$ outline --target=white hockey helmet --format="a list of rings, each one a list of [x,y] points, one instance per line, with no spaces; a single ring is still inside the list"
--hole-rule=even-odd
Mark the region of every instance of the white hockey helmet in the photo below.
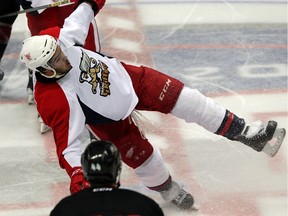
[[[57,43],[53,36],[47,35],[43,35],[41,36],[33,36],[29,38],[24,40],[22,45],[22,49],[20,53],[20,58],[23,63],[29,68],[33,70],[37,70],[38,67],[42,67],[53,71],[56,76],[56,72],[48,63],[50,59],[51,59],[55,52],[57,47]],[[47,77],[48,76],[46,76],[40,72],[43,76]]]

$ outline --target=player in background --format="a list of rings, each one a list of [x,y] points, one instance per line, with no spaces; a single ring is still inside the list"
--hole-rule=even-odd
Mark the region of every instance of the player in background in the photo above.
[[[83,3],[66,19],[57,41],[50,35],[36,36],[24,40],[20,57],[27,67],[36,71],[35,97],[37,108],[45,123],[52,128],[60,166],[65,169],[71,179],[70,190],[72,194],[79,191],[88,186],[83,174],[80,161],[83,144],[78,137],[86,126],[101,140],[109,140],[115,144],[121,154],[123,162],[132,168],[141,181],[150,189],[159,192],[163,199],[182,209],[190,209],[194,203],[194,198],[173,179],[162,158],[160,151],[152,145],[139,130],[134,117],[134,110],[158,111],[166,114],[169,113],[189,123],[196,123],[212,133],[223,136],[230,140],[240,142],[259,152],[263,152],[273,157],[279,149],[285,136],[285,129],[277,127],[277,122],[273,121],[266,122],[258,121],[249,124],[242,118],[202,94],[196,89],[192,89],[186,86],[180,81],[159,71],[143,66],[137,66],[129,65],[112,57],[84,49],[78,45],[84,43],[90,21],[99,10],[93,11],[88,3]]]
[[[15,16],[12,16],[0,18],[0,81],[3,79],[4,75],[4,71],[1,66],[1,61],[9,41],[11,34],[12,26],[15,21],[17,17],[17,15],[13,15]],[[20,5],[18,1],[19,0],[2,0],[1,3],[0,12],[0,16],[11,13],[16,12],[20,10]]]
[[[79,3],[83,2],[83,0],[69,0],[75,4],[49,8],[32,12],[26,14],[28,25],[31,35],[33,36],[41,34],[41,30],[42,31],[53,27],[55,32],[53,36],[58,37],[57,27],[61,28],[63,26],[65,18],[69,16],[75,9]],[[99,36],[97,26],[95,19],[93,19],[90,24],[88,33],[84,44],[84,48],[94,51],[100,51],[101,49]],[[20,3],[23,9],[28,9],[45,5],[60,1],[62,0],[19,0]],[[33,70],[28,69],[28,82],[27,86],[28,100],[28,104],[34,104],[33,85]],[[44,133],[51,129],[46,125],[44,123],[39,114],[38,119],[40,123],[40,132]],[[99,2],[100,7],[102,8],[106,0],[94,0]]]
[[[90,184],[89,187],[70,196],[66,197],[59,202],[51,212],[50,216],[77,215],[83,215],[87,216],[98,215],[130,215],[153,216],[164,216],[163,211],[155,201],[148,197],[135,191],[120,188],[120,178],[122,165],[121,156],[115,145],[108,141],[94,141],[87,146],[81,157],[81,162],[83,171],[86,181]]]

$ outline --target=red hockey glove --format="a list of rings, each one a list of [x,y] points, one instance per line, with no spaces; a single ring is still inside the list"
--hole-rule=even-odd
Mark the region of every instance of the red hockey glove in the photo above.
[[[94,15],[95,15],[101,10],[104,5],[106,1],[107,0],[79,0],[78,3],[78,5],[82,3],[82,2],[86,2],[91,3],[93,11],[94,11]]]
[[[86,188],[89,188],[90,186],[89,182],[88,182],[85,180],[82,168],[77,168],[72,174],[70,178],[71,178],[70,189],[70,193],[73,194],[82,190]]]

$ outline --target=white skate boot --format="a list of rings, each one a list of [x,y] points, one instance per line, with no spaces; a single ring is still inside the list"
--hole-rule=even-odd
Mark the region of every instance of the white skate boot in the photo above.
[[[165,190],[160,192],[161,195],[163,199],[169,201],[176,206],[181,209],[188,209],[192,207],[194,203],[194,199],[193,199],[192,195],[187,192],[176,183],[177,182],[172,181],[170,187]]]
[[[31,88],[27,88],[28,100],[28,105],[34,104],[34,99],[33,90]]]
[[[46,125],[45,124],[42,119],[40,115],[38,113],[38,120],[40,124],[40,130],[41,134],[43,134],[50,130],[51,128]]]
[[[255,150],[259,152],[263,152],[272,157],[277,153],[284,139],[286,134],[286,130],[283,128],[277,128],[277,122],[273,121],[270,121],[266,124],[261,121],[258,121],[254,122],[250,125],[246,125],[244,129],[241,134],[235,137],[235,139],[249,146]]]

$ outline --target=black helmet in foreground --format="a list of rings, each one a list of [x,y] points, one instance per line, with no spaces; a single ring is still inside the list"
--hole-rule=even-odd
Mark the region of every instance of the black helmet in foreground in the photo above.
[[[119,152],[116,146],[112,143],[108,141],[92,141],[86,148],[84,152],[81,157],[81,162],[85,178],[92,184],[99,185],[107,184],[111,184],[115,183],[119,186],[119,182],[122,164],[121,161],[121,157]]]

